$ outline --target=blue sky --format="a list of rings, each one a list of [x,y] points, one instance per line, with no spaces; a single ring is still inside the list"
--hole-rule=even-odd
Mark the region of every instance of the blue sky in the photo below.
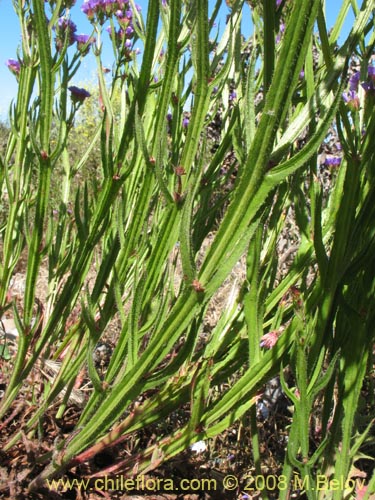
[[[5,120],[10,103],[16,94],[16,80],[5,65],[6,60],[10,58],[16,58],[17,47],[20,43],[20,32],[18,20],[13,8],[13,4],[12,0],[0,0],[0,107],[0,118]],[[83,0],[77,0],[75,7],[72,10],[72,17],[78,28],[77,33],[91,34],[91,26],[86,17],[80,10]],[[85,80],[93,80],[95,73],[95,62],[93,57],[87,56],[84,60],[80,70],[72,83],[77,84],[81,83]],[[335,19],[342,3],[337,0],[326,0],[326,4],[327,16],[329,27],[333,25]],[[113,57],[108,46],[108,50],[103,52],[103,62],[104,66],[111,67],[113,61]],[[245,31],[250,29],[250,17],[246,22],[246,17],[250,15],[247,9],[244,15],[243,27]],[[220,21],[224,26],[226,13],[229,12],[224,3],[221,11]],[[137,0],[141,6],[143,15],[147,13],[147,0]],[[345,32],[349,31],[353,17],[349,14],[345,28]]]

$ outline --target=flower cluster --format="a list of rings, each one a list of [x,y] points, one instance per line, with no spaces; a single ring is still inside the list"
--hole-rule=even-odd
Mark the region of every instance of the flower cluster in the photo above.
[[[107,31],[112,38],[117,48],[123,50],[127,59],[130,59],[131,54],[132,40],[134,35],[133,16],[133,11],[129,0],[85,0],[81,8],[82,12],[86,14],[88,18],[91,22],[97,22],[102,25],[104,24],[107,19],[115,17],[120,28],[107,27]],[[140,7],[136,5],[136,9],[140,12]]]
[[[71,98],[73,103],[78,104],[79,104],[83,103],[85,99],[91,96],[89,92],[82,88],[79,88],[75,86],[71,86],[67,88],[71,93]]]
[[[82,12],[86,14],[91,23],[96,21],[102,24],[109,18],[113,16],[116,16],[121,26],[126,25],[125,28],[131,23],[133,15],[129,1],[130,0],[85,0],[81,8]],[[137,11],[141,8],[137,6]]]
[[[124,50],[126,59],[130,59],[132,43],[131,39],[135,30],[131,27],[133,26],[129,26],[124,30],[121,26],[119,29],[112,31],[112,27],[110,25],[107,29],[107,31],[111,37],[114,37],[114,41],[117,48]]]
[[[77,44],[77,48],[80,53],[84,56],[88,54],[90,47],[94,42],[95,44],[95,38],[88,36],[90,35],[81,34],[79,35],[75,35],[75,41]]]
[[[67,37],[69,47],[75,43],[77,44],[77,50],[84,56],[88,54],[91,45],[95,42],[95,38],[89,36],[84,34],[76,34],[77,28],[75,23],[65,16],[59,18],[57,24],[54,29],[56,34],[55,43],[56,49],[59,53],[64,46]]]
[[[55,30],[56,35],[55,42],[56,49],[59,53],[64,46],[66,38],[68,39],[68,47],[74,44],[76,40],[75,38],[75,34],[77,30],[77,27],[74,22],[69,19],[65,17],[58,18],[58,21]]]

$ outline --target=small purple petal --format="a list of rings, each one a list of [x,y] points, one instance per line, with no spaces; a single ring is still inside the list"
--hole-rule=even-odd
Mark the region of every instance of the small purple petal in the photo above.
[[[236,99],[237,96],[236,91],[233,90],[229,95],[229,101],[232,102]]]
[[[347,103],[356,98],[357,98],[357,95],[355,91],[353,90],[348,91],[350,92],[344,92],[342,95],[343,98],[346,103]]]
[[[77,48],[81,53],[83,55],[87,55],[90,49],[90,46],[95,42],[95,38],[89,36],[89,35],[82,34],[80,35],[75,35],[74,38],[77,44]]]
[[[80,35],[75,35],[75,41],[78,43],[85,44],[89,41],[90,37],[89,35],[82,34]]]
[[[272,349],[277,342],[281,332],[277,330],[272,330],[266,334],[261,337],[260,342],[260,347],[264,347],[268,349]]]
[[[326,166],[330,166],[335,167],[340,165],[343,158],[335,156],[330,156],[325,159],[325,164]]]
[[[133,35],[134,31],[133,27],[132,26],[128,26],[125,31],[125,33],[127,37],[131,37]]]
[[[8,59],[5,64],[6,64],[8,68],[13,74],[18,75],[19,75],[21,67],[20,62],[17,60],[10,58],[12,59]]]
[[[371,82],[365,82],[361,83],[362,88],[364,89],[366,93],[370,94],[374,94],[375,92],[375,86],[373,81],[369,81]]]
[[[368,69],[368,75],[373,81],[375,78],[375,67],[373,66],[369,66]]]

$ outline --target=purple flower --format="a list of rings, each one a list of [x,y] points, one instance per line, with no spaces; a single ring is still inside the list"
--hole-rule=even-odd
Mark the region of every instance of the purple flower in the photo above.
[[[350,92],[344,92],[342,95],[343,98],[346,103],[347,103],[353,100],[354,99],[358,98],[356,91],[352,90],[348,91]]]
[[[87,0],[82,4],[81,9],[81,11],[89,17],[90,20],[94,15],[95,7],[94,9],[93,3],[91,0]]]
[[[89,35],[81,34],[79,35],[75,35],[75,40],[76,42],[84,45],[88,43],[90,39],[90,37]]]
[[[234,89],[229,95],[229,102],[233,102],[237,97],[236,91]]]
[[[134,31],[133,27],[129,25],[126,29],[125,32],[126,36],[129,38],[131,38],[134,32]]]
[[[130,25],[131,26],[132,17],[132,13],[133,12],[129,11],[124,12],[120,10],[115,13],[115,14],[119,23],[125,28]]]
[[[372,83],[373,81],[375,84],[375,67],[373,66],[368,66],[368,71],[367,73],[370,80],[370,83],[365,82],[360,84],[362,85],[362,86],[366,92],[374,90],[374,86],[373,88]],[[349,82],[349,89],[352,91],[358,91],[359,81],[360,83],[360,73],[361,72],[357,71],[350,77]]]
[[[71,86],[67,88],[71,93],[71,98],[74,104],[75,103],[83,103],[85,99],[91,96],[91,94],[86,90],[82,88],[79,88],[75,86]]]
[[[305,74],[304,70],[302,69],[299,74],[299,79],[303,80],[302,79],[304,78]]]
[[[342,159],[341,157],[335,156],[330,156],[325,159],[325,165],[328,166],[336,167],[340,166]]]
[[[360,72],[356,72],[350,77],[349,82],[349,87],[351,91],[358,91],[358,87],[360,78]]]
[[[371,82],[365,82],[361,83],[362,88],[365,90],[366,94],[375,95],[375,86],[374,81],[369,81]]]
[[[359,98],[355,90],[350,90],[347,92],[343,92],[342,96],[345,102],[352,111],[358,110],[360,105]]]
[[[188,126],[189,122],[189,118],[185,117],[184,116],[182,123],[183,128],[185,128],[185,130]]]
[[[55,29],[56,35],[55,43],[57,51],[59,51],[64,47],[66,37],[68,37],[68,44],[69,46],[75,43],[75,33],[78,27],[71,20],[64,17],[58,19],[57,27],[56,25]]]
[[[58,28],[64,31],[69,30],[70,33],[75,33],[77,29],[77,27],[73,21],[64,17],[60,17],[58,20]]]
[[[87,55],[90,49],[90,46],[95,42],[95,38],[90,37],[89,35],[82,34],[80,35],[75,35],[75,40],[77,44],[77,48],[81,53],[83,55]]]
[[[273,330],[268,333],[262,336],[260,340],[260,347],[264,347],[268,349],[269,349],[273,348],[275,344],[276,344],[281,332],[278,330]]]
[[[19,75],[21,67],[21,65],[19,61],[11,58],[6,61],[6,64],[8,68],[11,72],[17,76]]]
[[[110,36],[113,37],[114,35],[114,40],[116,45],[120,50],[124,49],[126,58],[130,58],[130,50],[132,46],[132,41],[128,38],[132,38],[128,36],[125,29],[121,28],[117,30],[118,31],[114,30],[114,34],[112,33],[112,29],[109,25],[106,29]]]
[[[283,23],[281,23],[279,28],[279,32],[277,36],[276,37],[276,44],[278,44],[280,42],[282,35],[285,31],[285,24]]]
[[[87,15],[90,21],[94,21],[96,20],[101,24],[103,24],[107,18],[114,14],[118,11],[122,11],[126,6],[129,2],[122,0],[85,0],[81,8],[82,12]]]
[[[282,2],[284,0],[276,0],[276,8],[278,8]]]
[[[369,66],[368,69],[368,75],[373,82],[375,79],[375,67],[373,66]]]

